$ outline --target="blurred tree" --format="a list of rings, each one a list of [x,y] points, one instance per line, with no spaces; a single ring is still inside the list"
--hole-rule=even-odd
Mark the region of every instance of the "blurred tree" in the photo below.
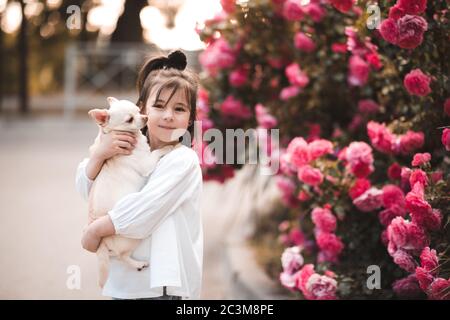
[[[25,17],[25,1],[21,0],[20,2],[22,14],[22,20],[20,29],[19,34],[18,47],[19,61],[19,90],[20,112],[23,113],[28,113],[29,111],[28,96],[29,98],[28,85],[28,39],[27,41],[28,25],[27,20]]]

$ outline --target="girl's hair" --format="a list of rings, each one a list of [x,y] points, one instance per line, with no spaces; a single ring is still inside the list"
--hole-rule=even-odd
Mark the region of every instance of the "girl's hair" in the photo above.
[[[184,92],[190,109],[190,123],[187,129],[191,137],[191,147],[194,133],[194,123],[196,119],[196,109],[198,82],[198,76],[193,72],[186,68],[187,63],[185,54],[178,50],[169,54],[167,57],[163,56],[154,57],[147,60],[142,67],[138,75],[137,86],[139,97],[136,104],[141,108],[141,112],[145,109],[148,99],[152,90],[157,89],[155,101],[157,101],[163,89],[172,89],[170,96],[166,103],[167,104],[177,90],[181,88]],[[143,134],[146,135],[148,129],[147,126],[142,129]],[[183,140],[181,136],[180,141]]]

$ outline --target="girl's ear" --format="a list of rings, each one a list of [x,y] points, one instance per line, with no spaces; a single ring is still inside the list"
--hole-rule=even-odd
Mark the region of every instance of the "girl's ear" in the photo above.
[[[101,126],[105,126],[108,121],[109,121],[109,117],[108,110],[104,109],[93,109],[88,112],[89,115],[95,120],[97,124]]]

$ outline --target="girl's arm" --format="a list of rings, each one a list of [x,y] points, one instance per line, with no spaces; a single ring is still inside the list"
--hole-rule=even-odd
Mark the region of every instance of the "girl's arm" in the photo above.
[[[106,216],[96,220],[87,228],[82,241],[83,247],[92,252],[96,251],[102,237],[117,234],[130,238],[141,239],[145,238],[152,234],[157,227],[187,199],[192,196],[194,191],[201,185],[202,179],[201,171],[196,153],[193,151],[188,154],[184,154],[178,155],[170,153],[159,162],[157,167],[150,177],[147,183],[141,191],[130,194],[122,198]]]

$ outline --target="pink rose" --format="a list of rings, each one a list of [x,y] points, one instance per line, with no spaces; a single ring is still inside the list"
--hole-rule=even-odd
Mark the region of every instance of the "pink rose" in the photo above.
[[[294,287],[295,289],[296,279],[296,274],[292,274],[288,272],[284,272],[280,273],[279,279],[282,285],[286,288],[292,290]]]
[[[401,177],[401,166],[397,163],[393,163],[388,169],[388,177],[392,180],[399,180]]]
[[[353,6],[355,4],[355,0],[330,0],[331,4],[339,11],[344,13],[349,11]]]
[[[443,179],[443,172],[439,170],[436,171],[432,173],[431,174],[431,179],[433,183],[437,183],[439,181]]]
[[[447,116],[450,116],[450,98],[448,98],[445,100],[444,107],[444,111]]]
[[[372,150],[370,146],[364,142],[352,142],[348,147],[346,151],[347,169],[354,175],[359,178],[363,178],[367,177],[370,173],[374,171]]]
[[[413,187],[417,182],[421,183],[424,187],[428,185],[428,179],[427,174],[423,171],[419,169],[415,169],[417,170],[413,170],[411,174],[409,179],[410,183],[410,186]]]
[[[303,190],[301,190],[297,197],[298,200],[302,202],[308,201],[311,197],[308,193]]]
[[[430,271],[436,272],[435,268],[437,268],[439,264],[439,260],[437,256],[436,250],[432,249],[432,251],[429,247],[425,247],[422,252],[420,256],[421,266],[422,267],[426,270],[432,272]]]
[[[363,99],[365,100],[360,100],[358,103],[358,108],[360,112],[365,113],[374,113],[378,112],[379,108],[380,108],[378,104],[374,101],[370,99]]]
[[[323,181],[323,176],[320,170],[316,168],[314,168],[309,165],[306,165],[299,168],[298,169],[298,179],[304,183],[312,186],[316,186],[320,185]]]
[[[312,2],[305,6],[304,7],[304,12],[311,17],[312,20],[317,23],[321,21],[326,14],[326,10],[320,5],[318,3],[314,3]]]
[[[296,286],[305,296],[305,292],[307,292],[306,285],[309,278],[309,277],[315,273],[313,264],[307,264],[302,267],[302,269],[295,275],[297,275],[296,280]]]
[[[306,284],[306,293],[305,297],[310,300],[336,300],[337,281],[334,279],[324,275],[320,275],[314,272],[309,278]]]
[[[300,137],[295,137],[289,144],[287,148],[287,153],[290,155],[291,163],[296,166],[299,167],[303,166],[307,164],[311,161],[311,157],[310,150],[308,146],[308,144],[304,139]]]
[[[434,279],[433,275],[427,270],[426,269],[421,267],[417,267],[415,271],[415,274],[418,281],[421,289],[426,292],[429,286],[430,286]]]
[[[385,185],[382,190],[383,192],[382,197],[383,205],[385,208],[389,208],[394,205],[399,205],[397,206],[404,207],[405,205],[405,201],[404,197],[405,197],[403,192],[400,188],[395,185]]]
[[[356,199],[358,197],[368,190],[371,186],[371,185],[370,181],[364,178],[358,178],[353,185],[349,190],[349,195],[352,200]]]
[[[396,280],[393,284],[393,290],[396,294],[397,295],[402,298],[410,298],[410,299],[419,297],[421,295],[422,291],[417,280],[416,274],[412,274],[402,279],[398,280]]]
[[[384,124],[380,124],[371,120],[367,125],[367,132],[372,144],[374,148],[381,152],[386,153],[392,153],[393,145],[395,140],[395,136],[386,128]]]
[[[221,112],[226,115],[231,116],[238,118],[246,119],[251,118],[252,114],[249,108],[247,107],[239,100],[230,95],[224,100],[224,101],[221,106]]]
[[[293,201],[293,191],[294,193],[296,187],[292,180],[286,177],[282,176],[278,176],[276,180],[277,187],[278,187],[281,192],[281,198],[284,204],[290,207],[294,204]]]
[[[397,24],[397,21],[390,17],[389,18],[382,21],[380,25],[380,33],[384,40],[392,44],[397,44],[398,39],[399,31]]]
[[[239,87],[245,84],[247,80],[248,76],[248,72],[247,68],[243,67],[241,67],[231,72],[229,76],[229,83],[234,87]]]
[[[431,91],[430,84],[431,78],[425,74],[419,69],[414,69],[405,76],[404,81],[404,85],[407,90],[411,95],[424,96],[428,95]]]
[[[412,221],[414,222],[425,229],[435,231],[440,229],[442,221],[442,216],[439,210],[438,209],[434,209],[427,213],[423,212],[411,212]]]
[[[365,192],[360,196],[353,200],[353,204],[361,211],[365,212],[369,212],[377,209],[381,207],[382,205],[382,196],[383,192],[380,190],[374,187],[372,187]]]
[[[426,215],[430,213],[432,209],[430,205],[424,198],[424,185],[420,183],[413,184],[412,190],[407,194],[405,198],[406,208],[413,214],[422,215]]]
[[[398,0],[397,5],[407,14],[413,15],[417,15],[422,13],[425,11],[427,4],[427,0]]]
[[[426,30],[427,32],[428,26],[427,21],[423,18],[419,16],[411,15],[406,14],[397,21],[398,29],[398,34],[397,45],[402,48],[407,49],[414,49],[422,43],[423,39],[423,35]]]
[[[277,125],[277,121],[276,118],[271,115],[267,109],[261,104],[257,104],[255,107],[256,119],[258,123],[262,128],[267,129],[273,128]]]
[[[207,47],[199,56],[199,60],[203,67],[207,70],[210,75],[215,76],[220,69],[231,67],[235,63],[236,57],[236,52],[230,46],[223,38],[219,38]]]
[[[365,61],[360,57],[356,55],[352,55],[349,60],[349,66],[348,81],[349,85],[354,86],[363,86],[368,81],[369,71],[369,66],[366,61]]]
[[[311,38],[301,32],[299,32],[295,34],[294,40],[294,44],[296,48],[302,51],[307,52],[311,52],[315,50],[315,45]]]
[[[280,99],[284,101],[286,101],[293,97],[297,96],[299,94],[300,90],[300,88],[296,86],[288,86],[290,87],[283,88],[281,92],[280,93]]]
[[[284,251],[281,257],[282,267],[283,267],[283,271],[289,273],[289,274],[293,274],[299,270],[302,265],[303,265],[304,261],[303,257],[300,252],[300,247],[296,246],[292,246],[294,247],[286,248]]]
[[[288,20],[293,21],[297,21],[302,19],[304,14],[302,7],[301,1],[299,0],[286,0],[283,6],[283,10],[282,13],[284,17]]]
[[[436,278],[431,284],[428,291],[429,295],[429,298],[433,300],[450,300],[450,280],[447,280],[443,278]]]
[[[423,229],[413,222],[408,221],[401,217],[395,217],[391,222],[387,229],[387,234],[389,242],[388,249],[390,255],[393,256],[397,250],[403,250],[411,254],[419,254],[423,249],[425,247],[429,245],[429,240]]]
[[[397,4],[395,5],[389,9],[389,18],[390,18],[396,21],[397,20],[404,16],[406,13],[403,8]]]
[[[332,233],[324,232],[320,232],[320,231],[316,233],[316,241],[318,246],[321,250],[329,253],[332,255],[337,257],[342,251],[344,249],[344,245],[339,237]],[[334,262],[336,261],[332,261],[330,262]]]
[[[393,255],[393,261],[401,268],[410,273],[414,272],[416,267],[416,263],[414,259],[411,255],[406,252],[402,250],[397,250]]]
[[[223,9],[226,13],[233,13],[235,11],[236,5],[236,1],[234,0],[220,0],[221,5]]]
[[[309,149],[310,149],[311,159],[313,160],[327,154],[331,154],[333,151],[333,145],[330,141],[322,139],[317,139],[319,140],[315,140],[308,145]]]
[[[412,162],[412,166],[419,166],[423,165],[431,160],[431,157],[430,153],[418,153],[414,155]]]
[[[286,67],[285,72],[286,75],[291,85],[297,86],[301,88],[303,88],[309,83],[309,79],[307,75],[302,71],[297,63],[293,63]]]
[[[445,128],[442,134],[441,141],[447,151],[450,151],[450,130],[449,128]]]
[[[335,231],[336,227],[336,218],[329,209],[320,208],[316,208],[312,211],[311,216],[312,214],[312,220],[316,227],[317,228],[323,232],[327,232],[329,233]]]
[[[398,142],[394,145],[394,149],[397,153],[406,154],[404,155],[409,154],[413,152],[413,151],[422,147],[424,143],[424,136],[423,132],[416,132],[409,130],[404,134],[399,137]]]

